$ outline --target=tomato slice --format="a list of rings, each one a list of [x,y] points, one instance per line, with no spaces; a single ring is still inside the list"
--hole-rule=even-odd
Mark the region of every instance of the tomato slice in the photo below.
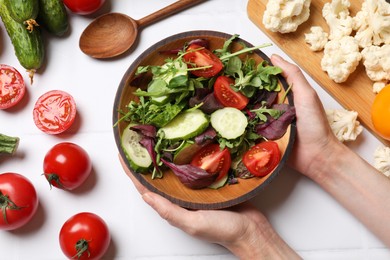
[[[214,174],[218,173],[219,174],[216,180],[217,181],[223,178],[228,172],[230,168],[231,162],[231,156],[229,150],[225,148],[221,150],[219,144],[209,144],[204,147],[195,154],[190,164],[201,168],[205,170],[210,174]]]
[[[273,141],[264,141],[252,147],[244,154],[243,158],[243,162],[251,174],[255,176],[261,177],[265,176],[271,172],[278,164],[281,158],[281,153],[279,147],[277,143]]]
[[[192,74],[198,77],[210,78],[218,74],[222,70],[223,66],[222,61],[213,53],[209,50],[199,45],[195,44],[190,44],[187,49],[187,53],[183,57],[184,61],[190,65],[190,67],[195,68],[210,66],[212,66],[208,68],[190,71]]]
[[[236,108],[240,110],[244,109],[247,105],[249,101],[249,99],[244,95],[239,92],[234,91],[234,90],[229,86],[234,84],[234,79],[230,78],[226,76],[219,76],[216,80],[214,84],[214,95],[215,97],[223,106]]]
[[[69,128],[75,120],[76,114],[76,105],[74,100],[72,96],[66,92],[58,90],[53,90],[46,93],[39,97],[34,107],[33,114],[34,121],[37,127],[42,131],[49,134],[58,134],[63,132]]]
[[[26,92],[26,88],[24,80],[18,70],[11,66],[3,64],[0,64],[0,109],[6,109],[11,107],[17,104],[22,98]]]

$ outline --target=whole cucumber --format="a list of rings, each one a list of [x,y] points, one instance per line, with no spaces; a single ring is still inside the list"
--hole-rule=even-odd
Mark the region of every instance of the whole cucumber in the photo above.
[[[69,27],[68,16],[66,9],[62,0],[38,0],[39,4],[38,22],[44,26],[49,32],[57,36],[61,36],[68,31]]]
[[[38,25],[35,20],[37,18],[39,9],[39,5],[38,0],[5,0],[5,3],[9,12],[10,16],[17,22],[26,24],[29,31],[31,31],[35,28],[33,27]]]
[[[0,0],[0,15],[5,27],[8,34],[14,47],[15,54],[21,65],[30,72],[31,80],[34,72],[42,66],[44,58],[44,47],[42,39],[40,30],[36,29],[30,32],[26,30],[23,24],[16,21],[11,17],[9,12],[5,4],[4,5],[4,0]]]

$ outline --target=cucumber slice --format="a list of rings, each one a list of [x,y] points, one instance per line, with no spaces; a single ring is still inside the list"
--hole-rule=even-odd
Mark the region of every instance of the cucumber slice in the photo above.
[[[174,140],[186,140],[196,136],[203,132],[209,125],[209,121],[206,116],[202,111],[198,109],[192,110],[187,110],[181,113],[166,125],[158,130],[164,132],[165,136],[165,139]]]
[[[189,164],[194,156],[194,155],[203,147],[195,143],[187,143],[182,147],[174,154],[173,163],[177,164],[178,165]]]
[[[219,180],[214,182],[214,183],[207,187],[213,189],[217,189],[223,187],[226,183],[228,179],[228,174],[226,174],[223,178]]]
[[[246,128],[248,124],[248,121],[245,115],[239,110],[235,108],[230,107],[226,107],[218,110],[211,114],[211,124],[214,129],[224,138],[229,139],[234,139],[244,134]]]
[[[123,132],[121,139],[121,145],[131,166],[135,171],[140,172],[145,172],[152,164],[152,160],[146,148],[142,146],[139,142],[141,139],[141,135],[129,128],[134,125],[129,125]]]

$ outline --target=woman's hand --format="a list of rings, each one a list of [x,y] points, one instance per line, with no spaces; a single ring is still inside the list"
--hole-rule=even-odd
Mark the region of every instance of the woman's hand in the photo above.
[[[297,135],[293,152],[289,159],[289,165],[298,171],[306,175],[312,175],[318,172],[316,168],[324,166],[324,160],[328,158],[333,153],[333,149],[341,144],[334,135],[328,123],[324,109],[317,94],[307,81],[299,67],[286,61],[277,55],[272,55],[271,62],[276,66],[280,67],[283,71],[282,75],[286,78],[288,84],[292,86],[294,101],[296,112]]]
[[[257,209],[249,203],[245,203],[226,210],[201,210],[193,211],[182,208],[172,203],[163,197],[148,190],[139,182],[127,168],[121,157],[120,160],[123,168],[132,181],[144,200],[164,219],[174,226],[182,230],[192,236],[212,243],[216,243],[222,245],[241,259],[300,259],[298,255],[283,241],[273,229],[263,214]]]

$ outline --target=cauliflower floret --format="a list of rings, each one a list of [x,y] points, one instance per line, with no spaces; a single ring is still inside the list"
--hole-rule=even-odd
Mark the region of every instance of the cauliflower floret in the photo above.
[[[360,47],[362,48],[373,45],[390,44],[390,4],[385,2],[387,0],[364,0],[360,11],[356,15],[353,19],[354,21],[354,30],[356,30],[356,34],[355,37],[358,41]]]
[[[266,9],[263,16],[263,23],[265,27],[273,32],[287,33],[296,31],[299,25],[308,20],[310,13],[310,8],[311,0],[269,0],[266,6]]]
[[[305,40],[310,46],[310,50],[315,51],[322,51],[325,45],[328,41],[328,33],[324,31],[322,27],[318,26],[312,26],[310,29],[310,33],[306,33],[305,36]]]
[[[372,45],[372,46],[367,47],[362,50],[363,63],[365,67],[368,77],[373,81],[381,81],[390,80],[390,44],[386,44],[381,47]]]
[[[379,82],[374,82],[373,85],[373,92],[376,94],[378,94],[388,83],[385,81],[377,81]]]
[[[350,111],[342,109],[327,109],[326,112],[327,118],[333,132],[339,141],[343,142],[346,141],[351,141],[356,140],[357,136],[362,132],[363,128],[357,120],[358,113],[355,111]]]
[[[324,47],[324,55],[321,61],[322,70],[326,71],[331,79],[337,83],[341,83],[347,80],[347,79],[352,72],[354,72],[360,61],[363,55],[359,51],[359,47],[357,41],[351,36],[344,36],[344,37],[337,39],[330,40]]]
[[[344,36],[348,36],[352,33],[353,27],[353,20],[349,12],[350,3],[349,0],[333,0],[325,4],[324,5],[322,11],[322,15],[325,19],[328,25],[330,30],[329,35],[329,39],[334,39],[341,38]]]
[[[390,177],[390,147],[381,146],[377,148],[374,153],[374,167],[384,174],[385,176]]]

